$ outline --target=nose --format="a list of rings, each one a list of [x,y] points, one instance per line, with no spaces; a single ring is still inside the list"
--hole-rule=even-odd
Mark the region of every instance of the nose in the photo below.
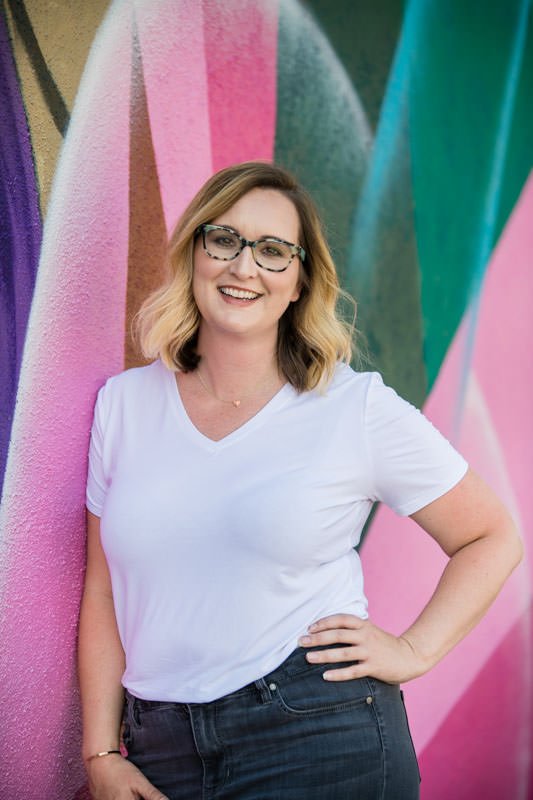
[[[229,263],[229,268],[231,273],[243,279],[255,276],[258,270],[258,267],[253,257],[252,249],[250,245],[246,245],[241,251],[238,256]]]

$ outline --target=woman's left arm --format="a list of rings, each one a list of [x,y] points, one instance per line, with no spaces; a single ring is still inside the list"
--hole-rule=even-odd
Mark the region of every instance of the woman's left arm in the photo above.
[[[430,600],[414,623],[400,637],[390,634],[374,625],[371,621],[345,614],[334,615],[318,621],[309,630],[309,635],[300,640],[301,645],[307,647],[342,643],[345,647],[308,652],[308,661],[324,664],[355,660],[359,663],[326,672],[325,677],[330,680],[343,680],[371,676],[390,683],[402,683],[425,673],[443,658],[480,620],[522,557],[522,545],[511,517],[498,498],[476,473],[469,469],[463,479],[447,493],[412,515],[413,519],[438,543],[450,559]]]

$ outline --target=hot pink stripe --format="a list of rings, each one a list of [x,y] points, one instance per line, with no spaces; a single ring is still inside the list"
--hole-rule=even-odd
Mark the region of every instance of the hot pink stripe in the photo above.
[[[531,608],[528,608],[497,647],[478,673],[475,680],[451,709],[443,724],[422,754],[420,765],[422,777],[421,794],[423,800],[476,800],[499,800],[511,798],[531,797],[522,790],[527,786],[530,757],[530,731],[531,710],[528,702],[530,677],[530,661],[523,656],[530,633]]]
[[[203,0],[204,15],[205,45],[208,79],[210,123],[214,170],[246,160],[273,159],[276,119],[276,89],[278,1],[271,0],[267,3],[256,0],[228,0],[222,3],[211,0]]]
[[[3,743],[0,751],[3,797],[32,799],[72,797],[74,787],[85,780],[79,753],[79,712],[77,702],[74,651],[77,617],[84,558],[84,488],[89,431],[96,388],[108,374],[119,371],[123,366],[124,310],[128,245],[128,143],[131,35],[129,7],[114,3],[96,39],[86,66],[56,176],[45,226],[43,248],[26,344],[6,478],[2,525],[2,593],[1,600],[2,640],[10,645],[0,648],[1,704]]]
[[[201,3],[196,0],[144,0],[136,3],[136,19],[143,63],[143,68],[153,142],[158,170],[161,193],[167,228],[169,233],[188,202],[212,172],[212,166],[206,68],[204,56],[204,23]]]

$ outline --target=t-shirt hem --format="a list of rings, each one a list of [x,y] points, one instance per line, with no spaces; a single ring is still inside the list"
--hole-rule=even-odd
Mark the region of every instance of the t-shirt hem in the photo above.
[[[190,682],[181,683],[177,692],[175,677],[167,676],[163,683],[155,684],[147,679],[137,678],[126,670],[121,679],[122,686],[132,695],[143,700],[176,703],[205,703],[214,701],[243,690],[261,678],[266,678],[280,666],[299,646],[298,642],[299,636],[307,632],[304,628],[297,633],[292,633],[286,642],[267,658],[256,657],[252,663],[256,666],[239,672],[238,665],[229,665],[225,672],[233,677],[225,682],[214,677],[209,688]],[[320,610],[310,618],[310,622],[335,614],[351,614],[363,619],[369,619],[367,600],[362,594],[361,599],[339,604],[335,603],[328,609]],[[158,674],[152,667],[150,674]]]

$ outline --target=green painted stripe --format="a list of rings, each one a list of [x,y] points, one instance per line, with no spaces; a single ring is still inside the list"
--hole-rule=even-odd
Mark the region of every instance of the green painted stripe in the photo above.
[[[312,194],[323,214],[329,238],[341,275],[345,276],[351,216],[357,200],[367,161],[371,140],[371,132],[361,105],[346,73],[327,40],[309,13],[294,0],[281,0],[279,18],[277,102],[277,121],[274,160],[292,170]]]
[[[444,3],[419,1],[411,3],[411,42],[410,121],[417,238],[421,269],[422,303],[425,333],[425,354],[430,384],[435,379],[447,349],[468,305],[479,289],[496,231],[493,218],[491,196],[505,186],[505,204],[500,206],[499,225],[503,224],[516,199],[516,191],[526,178],[525,154],[530,158],[530,146],[519,145],[520,156],[515,153],[494,187],[494,164],[502,148],[508,149],[508,143],[500,140],[513,130],[501,124],[508,98],[508,76],[520,20],[521,0],[496,0],[480,4],[466,3],[462,0],[449,0]],[[530,70],[527,80],[522,71],[520,108],[516,106],[516,120],[526,121],[525,127],[531,131],[533,74]],[[517,131],[514,125],[513,138],[517,145]]]
[[[401,29],[403,18],[403,0],[334,0],[308,0],[305,4],[311,11],[317,23],[328,39],[350,78],[352,84],[356,89],[365,110],[372,130],[376,129],[392,63]]]

